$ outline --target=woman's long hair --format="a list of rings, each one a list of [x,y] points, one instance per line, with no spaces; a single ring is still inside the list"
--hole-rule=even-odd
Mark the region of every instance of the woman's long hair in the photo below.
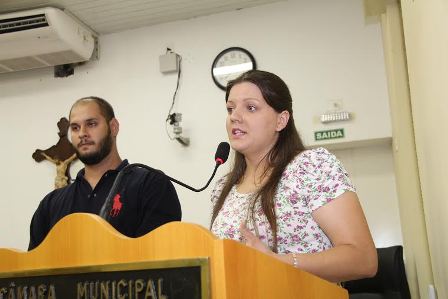
[[[292,108],[292,100],[289,89],[283,80],[276,75],[265,71],[255,70],[251,70],[241,75],[234,80],[228,83],[226,91],[226,102],[227,102],[231,88],[239,83],[248,82],[255,84],[260,90],[265,101],[277,112],[288,111],[290,115],[289,120],[285,128],[280,131],[276,143],[266,156],[268,167],[265,172],[271,171],[269,177],[266,183],[259,189],[255,195],[255,199],[249,209],[251,219],[255,224],[255,205],[256,201],[260,201],[262,209],[267,218],[273,233],[274,243],[273,251],[277,253],[277,226],[274,197],[283,172],[288,164],[293,160],[296,155],[305,150],[304,146],[295,127]],[[213,209],[211,221],[212,225],[223,205],[225,200],[233,186],[241,181],[247,167],[244,155],[236,151],[233,167],[227,177],[223,189]]]

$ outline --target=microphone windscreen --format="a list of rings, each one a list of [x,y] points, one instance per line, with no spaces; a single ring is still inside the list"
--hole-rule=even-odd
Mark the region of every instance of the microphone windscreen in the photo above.
[[[230,146],[229,143],[225,142],[221,142],[218,146],[215,156],[215,161],[220,164],[222,164],[226,162],[228,158],[230,150]]]

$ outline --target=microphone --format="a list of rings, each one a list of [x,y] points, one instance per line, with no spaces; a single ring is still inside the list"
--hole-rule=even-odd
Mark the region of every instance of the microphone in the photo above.
[[[227,160],[229,155],[230,150],[230,146],[229,143],[225,142],[221,142],[218,146],[217,150],[215,154],[215,162],[220,164],[218,165],[220,165],[224,164]]]
[[[221,142],[218,146],[217,150],[215,154],[215,160],[216,164],[213,172],[211,176],[205,186],[199,189],[197,189],[186,184],[171,177],[167,175],[165,175],[169,180],[178,184],[192,191],[196,192],[200,192],[206,189],[209,185],[211,181],[214,177],[216,173],[218,167],[223,164],[227,161],[230,150],[230,145],[226,142]]]
[[[103,205],[100,211],[99,216],[109,222],[111,217],[110,212],[112,210],[113,202],[113,197],[116,195],[121,183],[123,176],[130,171],[133,167],[140,167],[152,171],[156,171],[161,173],[166,176],[169,180],[178,184],[192,191],[196,192],[200,192],[206,189],[215,175],[218,167],[223,164],[227,161],[230,150],[230,145],[226,142],[221,142],[218,146],[217,150],[215,154],[215,167],[213,172],[210,178],[204,187],[197,189],[190,186],[169,176],[165,174],[161,171],[140,163],[134,163],[130,164],[125,167],[120,171],[115,179],[113,184]]]

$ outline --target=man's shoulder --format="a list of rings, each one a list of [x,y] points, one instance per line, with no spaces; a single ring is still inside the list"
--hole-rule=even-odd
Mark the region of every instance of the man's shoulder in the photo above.
[[[75,185],[75,183],[71,183],[64,187],[59,188],[55,189],[47,194],[42,201],[43,202],[48,204],[52,204],[56,203],[62,199],[67,197],[66,196],[66,195],[72,193],[74,189]]]
[[[167,177],[161,170],[150,167],[146,167],[138,166],[137,167],[133,167],[132,171],[129,173],[131,176],[135,176],[137,177],[155,179],[153,180],[167,179]]]

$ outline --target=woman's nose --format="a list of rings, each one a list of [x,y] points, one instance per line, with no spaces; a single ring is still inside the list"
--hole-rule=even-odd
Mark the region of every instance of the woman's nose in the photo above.
[[[242,115],[239,109],[235,108],[231,111],[230,115],[230,119],[232,122],[241,121],[242,119]]]

